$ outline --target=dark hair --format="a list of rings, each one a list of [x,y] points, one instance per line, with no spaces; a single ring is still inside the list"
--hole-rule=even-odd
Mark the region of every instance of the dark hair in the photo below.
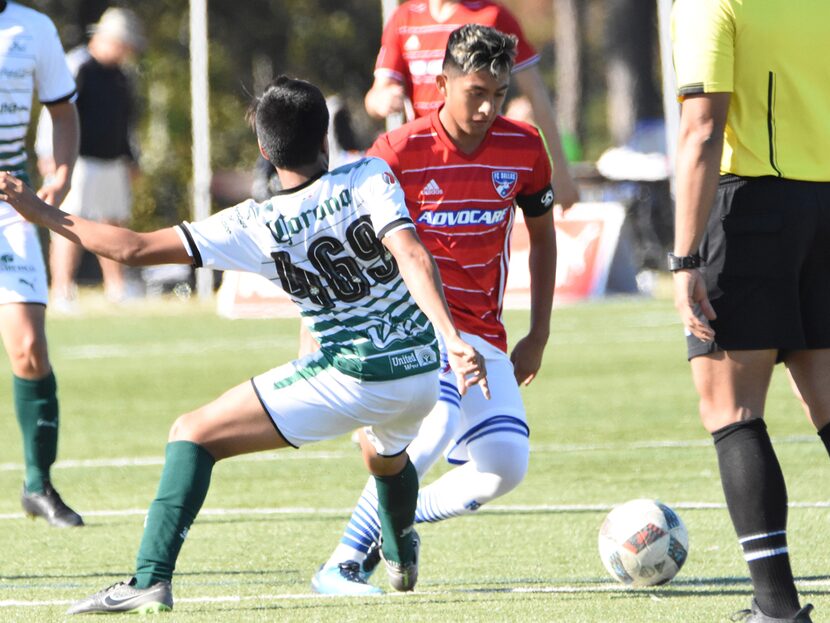
[[[253,102],[249,114],[249,120],[253,122],[257,137],[270,162],[277,168],[294,169],[317,161],[328,129],[329,115],[324,96],[317,87],[308,82],[281,75],[272,81],[263,94]]]
[[[453,31],[449,37],[443,63],[443,71],[453,70],[466,75],[484,70],[488,71],[493,77],[498,78],[505,72],[512,70],[517,50],[517,36],[510,34],[506,34],[493,28],[474,24],[468,24]]]

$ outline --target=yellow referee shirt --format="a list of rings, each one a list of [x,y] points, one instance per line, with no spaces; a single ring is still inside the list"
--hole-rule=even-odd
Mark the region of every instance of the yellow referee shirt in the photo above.
[[[830,0],[675,0],[672,16],[673,53],[680,99],[689,94],[731,92],[721,171],[745,176],[772,175],[796,180],[830,181]]]

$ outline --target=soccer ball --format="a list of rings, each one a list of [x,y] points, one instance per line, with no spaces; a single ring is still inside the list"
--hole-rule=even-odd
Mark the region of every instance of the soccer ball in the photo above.
[[[601,527],[599,535],[599,552],[604,565],[613,578],[625,584],[637,587],[659,585],[670,581],[685,563],[688,551],[688,536],[686,527],[678,515],[670,508],[659,501],[647,499],[636,499],[615,507],[607,516]]]

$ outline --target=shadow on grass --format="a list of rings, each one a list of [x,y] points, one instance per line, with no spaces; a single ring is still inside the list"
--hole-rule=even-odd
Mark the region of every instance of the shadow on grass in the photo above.
[[[506,586],[501,582],[495,582],[490,586],[480,586],[466,588],[462,586],[445,588],[449,593],[486,594],[607,594],[613,597],[640,597],[666,599],[697,596],[740,595],[752,595],[751,584],[749,577],[679,578],[664,586],[644,587],[636,588],[623,585],[610,583],[605,579],[596,578],[575,580],[563,579],[535,579],[525,578],[514,580],[511,584]],[[796,582],[802,584],[799,591],[802,595],[830,595],[830,584],[826,587],[808,585],[813,582],[830,583],[830,576],[826,575],[798,576]],[[434,586],[448,586],[446,582]]]
[[[298,569],[276,569],[244,570],[231,570],[220,569],[211,570],[184,572],[177,572],[174,579],[222,576],[252,576],[256,577],[265,576],[271,577],[290,576],[296,576],[301,573]],[[133,571],[111,571],[88,573],[63,573],[41,574],[6,575],[0,574],[0,578],[4,581],[58,580],[99,578],[128,578],[132,576]],[[202,583],[195,582],[190,585],[202,585]]]
[[[303,613],[310,617],[314,611],[341,609],[346,605],[352,608],[360,608],[360,620],[372,620],[372,616],[384,615],[387,609],[394,608],[396,613],[400,613],[403,604],[399,598],[384,598],[383,596],[364,599],[352,597],[325,597],[321,596],[310,603],[293,601],[264,605],[257,605],[238,607],[229,607],[218,609],[210,608],[210,612],[229,612],[238,613],[247,611],[252,612],[294,612],[298,618]],[[457,604],[469,603],[471,600],[450,595],[442,596],[432,596],[416,593],[411,596],[405,597],[406,600],[415,599],[418,606]],[[478,605],[490,603],[504,603],[501,598],[485,599],[479,598],[474,601]],[[314,620],[304,618],[300,620]]]
[[[194,525],[211,525],[232,524],[236,525],[252,523],[255,524],[284,522],[282,523],[294,523],[301,520],[304,525],[313,523],[324,524],[334,521],[342,523],[349,514],[344,512],[342,515],[314,515],[311,511],[307,514],[303,513],[280,514],[278,513],[269,514],[251,515],[246,515],[242,513],[230,516],[200,515],[194,523]]]

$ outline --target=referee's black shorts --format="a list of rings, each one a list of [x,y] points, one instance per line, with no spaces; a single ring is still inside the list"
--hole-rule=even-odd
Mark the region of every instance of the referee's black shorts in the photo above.
[[[710,299],[718,317],[711,324],[716,334],[714,343],[706,343],[687,335],[688,358],[723,350],[778,349],[779,360],[786,359],[786,351],[830,348],[830,182],[805,182],[772,177],[746,178],[726,174],[721,177],[716,199],[700,249],[703,261],[702,270]]]

